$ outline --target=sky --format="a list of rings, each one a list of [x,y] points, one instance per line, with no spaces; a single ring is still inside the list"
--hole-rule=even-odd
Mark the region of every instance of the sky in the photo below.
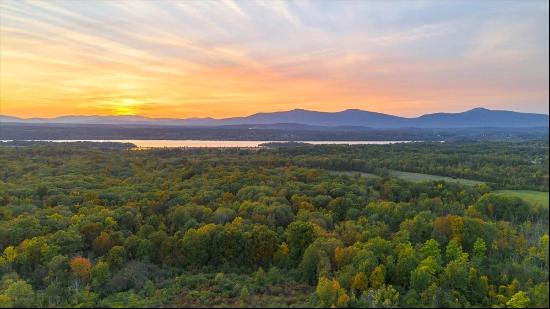
[[[548,114],[549,88],[549,1],[378,1],[343,0],[337,1],[207,1],[97,1],[26,1],[0,0],[0,114],[24,117],[53,117],[63,115],[143,115],[151,117],[228,117],[299,108],[323,111],[337,111],[354,108],[403,116],[415,116],[432,112],[458,112],[478,107]]]

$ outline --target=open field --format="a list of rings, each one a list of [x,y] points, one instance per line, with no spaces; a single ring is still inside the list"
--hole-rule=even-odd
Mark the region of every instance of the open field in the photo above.
[[[534,205],[549,207],[549,192],[536,191],[530,190],[499,190],[498,193],[509,196],[513,196],[521,198],[525,200],[525,201]]]
[[[343,175],[354,176],[359,174],[361,176],[367,178],[379,178],[380,176],[370,173],[355,171],[329,171],[330,174],[337,175]]]
[[[471,186],[484,183],[485,182],[479,181],[466,179],[456,178],[426,174],[398,171],[394,170],[390,170],[389,173],[392,176],[404,180],[413,182],[434,181],[440,181],[455,182]],[[340,175],[344,175],[353,176],[358,174],[366,178],[377,178],[381,176],[370,173],[354,171],[330,171],[331,174]]]
[[[390,175],[401,179],[413,182],[434,181],[440,181],[455,182],[460,183],[466,185],[471,185],[471,186],[484,183],[485,182],[479,181],[466,179],[449,177],[418,173],[406,172],[401,171],[391,170]]]

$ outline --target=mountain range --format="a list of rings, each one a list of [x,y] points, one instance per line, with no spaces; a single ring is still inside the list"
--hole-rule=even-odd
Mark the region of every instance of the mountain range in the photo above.
[[[454,113],[437,113],[427,114],[417,117],[409,118],[386,114],[355,109],[350,109],[338,112],[323,112],[298,109],[287,111],[264,113],[257,113],[249,116],[218,119],[210,118],[188,118],[184,119],[172,118],[150,118],[138,115],[124,116],[64,116],[53,118],[22,118],[0,115],[0,123],[53,124],[95,124],[128,125],[198,126],[203,127],[246,125],[288,127],[306,126],[315,127],[354,127],[380,129],[399,128],[464,128],[487,127],[503,128],[522,127],[549,127],[549,116],[544,114],[525,113],[501,110],[491,110],[484,108],[475,108],[464,112]]]

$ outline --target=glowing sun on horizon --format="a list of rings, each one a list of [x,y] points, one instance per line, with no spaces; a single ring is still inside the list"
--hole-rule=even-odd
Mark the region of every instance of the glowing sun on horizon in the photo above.
[[[113,114],[118,115],[135,115],[139,113],[139,107],[143,104],[141,101],[134,99],[130,98],[126,98],[124,99],[116,100],[108,102],[107,104],[112,111]]]

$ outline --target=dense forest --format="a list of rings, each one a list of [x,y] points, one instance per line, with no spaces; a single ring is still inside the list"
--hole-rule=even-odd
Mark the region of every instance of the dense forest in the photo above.
[[[498,188],[548,191],[548,141],[531,142],[435,143],[353,146],[324,145],[247,149],[131,149],[68,144],[0,147],[0,307],[145,307],[208,306],[287,307],[548,307],[549,227],[548,205],[533,204],[516,197],[497,193]],[[474,186],[442,181],[409,182],[390,176],[389,169],[466,178],[485,182]],[[377,177],[336,175],[331,171],[360,171],[374,173]]]

